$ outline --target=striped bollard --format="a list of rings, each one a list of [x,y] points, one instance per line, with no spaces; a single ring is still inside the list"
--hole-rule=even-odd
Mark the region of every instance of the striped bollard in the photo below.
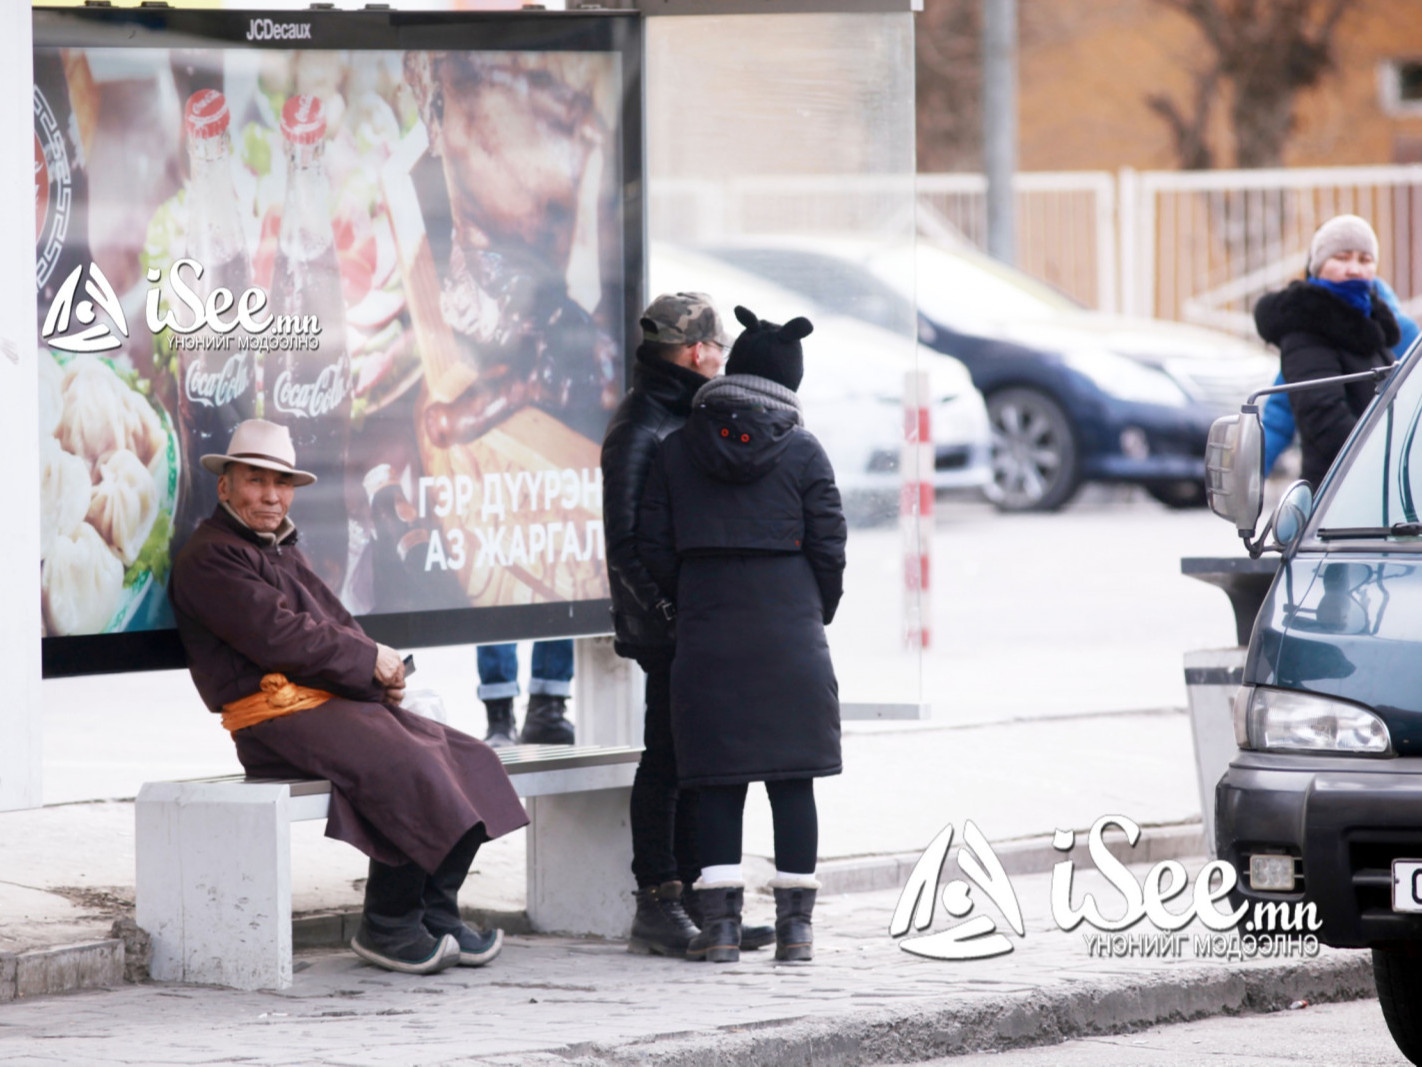
[[[901,454],[900,524],[904,564],[904,638],[907,649],[929,649],[931,624],[930,561],[933,532],[933,477],[935,456],[931,431],[929,376],[925,369],[906,373],[904,389],[904,421],[905,433]]]

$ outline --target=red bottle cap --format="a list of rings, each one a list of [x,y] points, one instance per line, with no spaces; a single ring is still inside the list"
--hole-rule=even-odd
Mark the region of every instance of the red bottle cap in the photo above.
[[[227,131],[231,119],[225,95],[219,91],[211,89],[202,89],[189,96],[185,109],[186,130],[189,137],[200,140],[218,136]]]
[[[303,94],[290,97],[282,109],[281,130],[284,137],[291,143],[302,145],[313,145],[325,136],[326,124],[323,105],[319,97]]]

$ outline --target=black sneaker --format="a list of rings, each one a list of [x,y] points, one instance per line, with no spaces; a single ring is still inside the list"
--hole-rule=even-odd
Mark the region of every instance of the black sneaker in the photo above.
[[[565,717],[565,697],[539,693],[530,696],[524,726],[520,739],[523,744],[574,745],[574,727]]]
[[[402,973],[426,975],[442,971],[460,962],[461,952],[459,942],[452,936],[446,935],[437,939],[429,938],[434,947],[425,953],[409,952],[396,956],[374,944],[367,926],[364,922],[349,945],[357,955],[368,962],[385,969]]]
[[[463,924],[458,932],[447,935],[453,937],[458,944],[459,952],[457,962],[459,966],[480,967],[494,960],[501,952],[504,941],[503,930],[495,928],[487,931],[480,931]]]

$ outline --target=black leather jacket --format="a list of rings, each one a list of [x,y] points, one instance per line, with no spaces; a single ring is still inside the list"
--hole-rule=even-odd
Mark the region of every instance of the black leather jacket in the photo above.
[[[662,440],[683,425],[691,410],[692,398],[707,379],[693,371],[637,349],[632,387],[609,422],[602,449],[603,507],[616,651],[627,658],[642,658],[650,654],[663,653],[673,645],[673,628],[656,606],[661,593],[637,554],[638,511],[646,480]]]

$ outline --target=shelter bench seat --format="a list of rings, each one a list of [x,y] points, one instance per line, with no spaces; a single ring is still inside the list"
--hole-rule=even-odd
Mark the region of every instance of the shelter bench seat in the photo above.
[[[152,936],[151,975],[157,979],[252,989],[282,989],[292,985],[290,823],[327,818],[331,786],[326,780],[258,780],[237,776],[144,784],[136,801],[136,923]],[[630,930],[631,838],[628,817],[631,784],[642,749],[638,746],[522,745],[496,749],[531,817],[526,840],[527,911],[533,929],[624,938]]]

